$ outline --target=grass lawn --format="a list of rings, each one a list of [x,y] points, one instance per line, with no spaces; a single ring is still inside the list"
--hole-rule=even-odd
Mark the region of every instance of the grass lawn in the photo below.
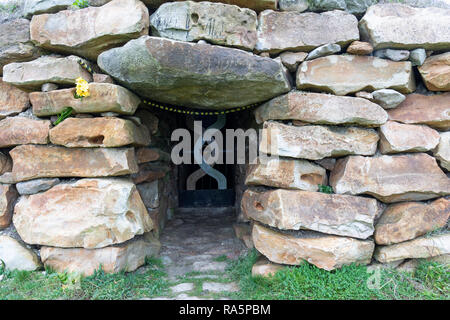
[[[450,276],[449,267],[435,263],[422,262],[414,274],[392,270],[380,270],[377,289],[370,289],[366,283],[375,276],[373,272],[368,272],[365,266],[348,266],[329,272],[308,264],[297,267],[288,267],[269,278],[251,277],[251,269],[258,256],[254,249],[246,256],[236,261],[230,261],[221,256],[217,260],[229,262],[229,268],[214,282],[237,282],[241,288],[239,292],[214,295],[208,297],[228,297],[234,299],[285,299],[292,300],[333,299],[358,299],[362,300],[385,299],[450,299]],[[89,277],[78,277],[72,274],[54,272],[50,270],[30,272],[0,270],[0,299],[115,299],[135,299],[165,296],[171,296],[169,288],[174,285],[188,281],[195,283],[195,289],[191,295],[202,296],[201,285],[203,281],[211,281],[207,276],[203,279],[200,274],[187,275],[174,282],[168,281],[162,263],[157,259],[149,259],[146,266],[133,273],[107,274],[100,271]]]

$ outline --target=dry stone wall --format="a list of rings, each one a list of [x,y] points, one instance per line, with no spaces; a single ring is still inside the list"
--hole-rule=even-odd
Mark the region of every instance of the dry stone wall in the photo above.
[[[450,6],[446,0],[406,0],[401,4],[387,1],[267,0],[240,1],[90,0],[87,8],[79,9],[66,0],[26,0],[20,11],[0,21],[0,218],[0,257],[10,269],[34,270],[44,265],[91,275],[101,264],[106,272],[131,271],[143,264],[146,256],[157,254],[160,246],[158,236],[177,204],[176,169],[170,164],[170,132],[175,127],[172,116],[148,108],[143,100],[216,111],[259,104],[253,115],[263,134],[258,150],[279,157],[244,168],[240,165],[239,172],[238,200],[242,210],[239,221],[252,221],[251,238],[245,231],[242,237],[272,262],[267,268],[260,260],[255,273],[278,269],[273,263],[292,265],[308,262],[328,271],[349,264],[389,263],[412,259],[449,259],[450,239],[448,230],[450,183]],[[87,81],[90,95],[80,98],[76,96],[80,78]],[[58,116],[70,107],[73,114],[58,124]],[[89,65],[91,73],[80,65]]]

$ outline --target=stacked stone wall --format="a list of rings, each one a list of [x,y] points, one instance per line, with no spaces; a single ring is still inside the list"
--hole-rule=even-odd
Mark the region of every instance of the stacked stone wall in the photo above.
[[[349,264],[381,263],[398,265],[408,259],[449,259],[450,237],[448,230],[450,182],[449,174],[450,148],[450,4],[444,0],[423,1],[405,0],[402,4],[377,1],[268,0],[188,1],[91,0],[88,7],[81,9],[64,0],[27,0],[0,23],[0,257],[8,268],[40,269],[42,263],[53,268],[90,274],[101,265],[108,272],[133,271],[159,250],[158,236],[177,204],[176,171],[170,161],[170,136],[175,124],[169,112],[156,112],[148,101],[167,106],[190,107],[205,112],[235,112],[234,108],[257,104],[253,114],[263,133],[258,150],[275,158],[238,170],[238,200],[242,210],[239,221],[252,221],[251,238],[256,249],[274,263],[296,265],[306,261],[328,271]],[[80,78],[88,82],[89,96],[80,97],[75,95]],[[70,107],[71,117],[57,121]]]

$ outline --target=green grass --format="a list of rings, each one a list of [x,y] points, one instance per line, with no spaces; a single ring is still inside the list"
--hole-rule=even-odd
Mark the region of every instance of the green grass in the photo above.
[[[367,271],[367,267],[363,266],[350,265],[334,271],[326,271],[309,264],[304,264],[297,267],[288,267],[276,273],[272,278],[251,277],[251,269],[258,256],[255,250],[246,257],[231,264],[229,269],[230,277],[240,283],[241,291],[233,294],[231,298],[242,299],[265,299],[310,300],[328,299],[333,300],[354,300],[399,299],[403,300],[420,299],[450,299],[450,293],[449,268],[436,263],[422,262],[414,274],[392,270],[380,269],[379,289],[369,289],[367,282],[374,274]]]
[[[160,267],[160,262],[153,260],[155,263],[147,265],[142,271],[138,272],[129,273],[107,274],[100,270],[93,275],[88,277],[77,277],[76,275],[64,273],[56,273],[51,270],[30,272],[24,271],[5,271],[3,274],[3,279],[0,283],[0,300],[12,299],[16,300],[29,299],[37,300],[60,299],[87,300],[114,300],[147,298],[165,295],[170,284],[165,279],[165,274]]]
[[[80,277],[73,274],[55,272],[51,270],[30,272],[22,271],[0,271],[0,300],[11,299],[33,299],[118,300],[147,298],[164,296],[173,298],[176,294],[170,292],[169,287],[188,282],[194,283],[194,290],[185,293],[191,296],[208,298],[261,299],[306,300],[376,300],[389,299],[402,300],[425,299],[450,299],[450,267],[433,262],[421,262],[414,274],[390,269],[381,269],[375,272],[368,272],[367,267],[352,265],[333,271],[326,271],[306,263],[297,267],[287,267],[268,278],[251,276],[251,269],[259,254],[253,249],[248,255],[235,261],[228,260],[229,266],[225,273],[213,272],[193,272],[185,275],[172,282],[167,280],[161,261],[155,258],[147,259],[145,267],[131,273],[107,274],[100,270],[90,277]],[[209,281],[226,283],[234,281],[240,285],[240,292],[232,293],[226,292],[205,294],[202,290],[202,284]],[[376,289],[368,286],[376,273],[380,277]],[[217,275],[218,278],[209,279],[206,275]],[[224,257],[218,257],[219,261]]]

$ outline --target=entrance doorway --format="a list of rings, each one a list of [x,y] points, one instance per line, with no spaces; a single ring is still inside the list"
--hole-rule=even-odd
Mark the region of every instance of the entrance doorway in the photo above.
[[[178,167],[179,208],[200,208],[229,207],[234,206],[235,200],[235,168],[233,164],[226,164],[214,163],[209,165],[205,162],[201,165],[194,163],[195,155],[193,151],[190,154],[192,164],[183,164]],[[219,116],[181,116],[177,118],[177,124],[178,128],[184,128],[189,130],[194,138],[194,121],[200,121],[204,132],[209,128],[215,128],[220,130],[224,138],[223,145],[226,146],[226,137],[225,130],[232,128],[234,123],[234,117],[230,116],[221,115]],[[193,138],[191,142],[191,150],[195,150],[195,139]],[[223,146],[222,151],[225,159],[225,153],[233,150],[226,150]],[[203,150],[207,147],[208,143],[204,142],[202,149]]]

